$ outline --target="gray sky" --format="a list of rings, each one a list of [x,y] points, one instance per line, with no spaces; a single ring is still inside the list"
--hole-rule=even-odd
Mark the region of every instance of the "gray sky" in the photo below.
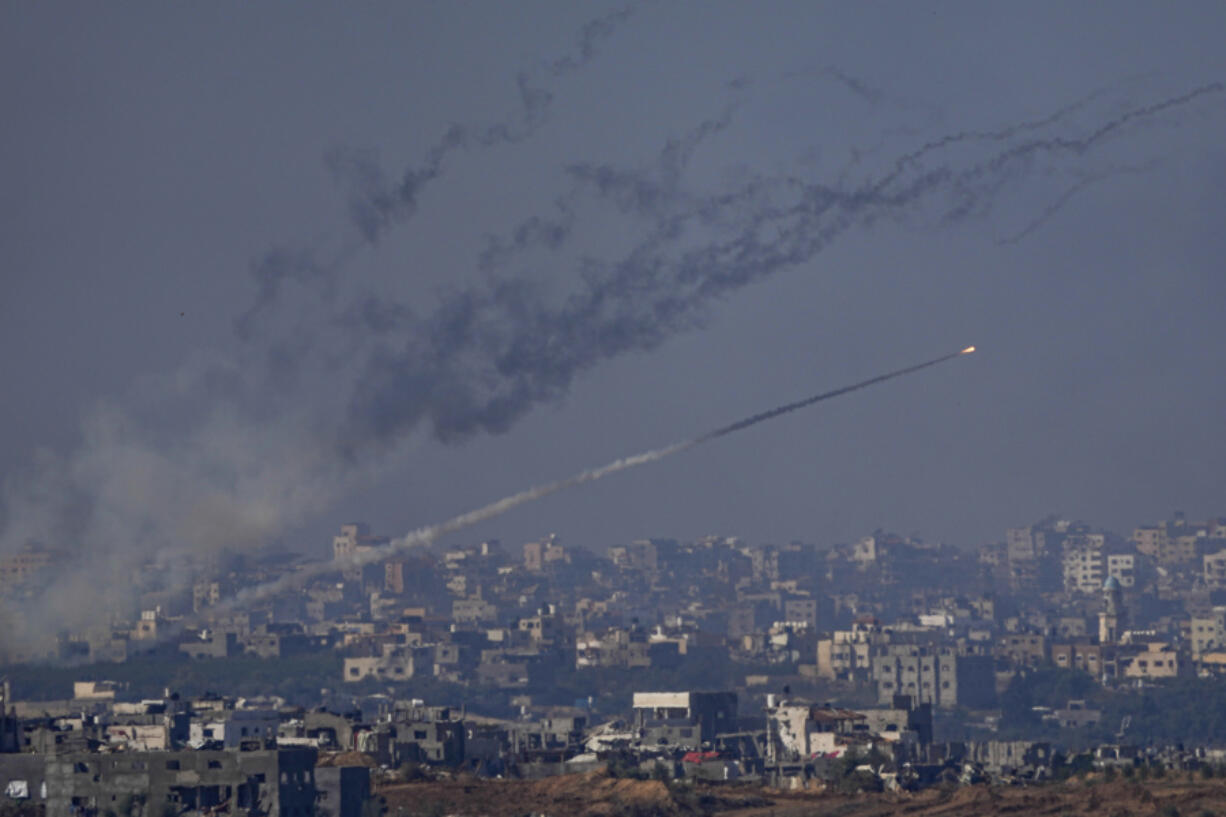
[[[454,538],[521,541],[555,531],[567,542],[598,547],[642,536],[739,535],[755,541],[843,541],[880,527],[973,546],[1053,511],[1122,531],[1180,508],[1194,518],[1226,512],[1224,257],[1226,246],[1226,95],[1216,90],[1145,116],[1140,110],[1226,79],[1222,3],[664,3],[635,6],[536,2],[440,4],[6,4],[0,12],[0,162],[0,379],[0,458],[7,487],[5,550],[34,535],[86,553],[159,552],[277,539],[319,552],[339,522],[363,518],[392,535],[593,464],[679,439],[772,406],[976,343],[983,353],[797,414],[663,462],[533,504]],[[996,137],[957,139],[902,166],[897,206],[880,201],[805,222],[804,195],[848,196],[883,180],[900,158],[943,135],[996,132]],[[622,273],[613,314],[580,312],[567,334],[543,325]],[[253,270],[275,249],[288,276],[263,294]],[[412,200],[389,204],[406,169],[429,170]],[[475,305],[461,352],[448,346],[458,304]],[[705,251],[753,239],[750,266]],[[752,266],[752,283],[711,282]],[[553,245],[522,228],[549,223]]]

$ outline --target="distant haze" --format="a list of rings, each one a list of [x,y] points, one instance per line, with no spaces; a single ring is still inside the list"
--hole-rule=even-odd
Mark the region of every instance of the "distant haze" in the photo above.
[[[155,558],[174,571],[221,548],[276,544],[320,554],[339,522],[360,519],[393,536],[617,457],[687,437],[760,410],[974,344],[973,358],[822,405],[659,463],[521,508],[455,536],[518,542],[555,532],[567,543],[599,547],[644,536],[738,535],[753,541],[844,541],[880,527],[970,546],[1053,512],[1122,531],[1180,508],[1193,518],[1226,512],[1224,256],[1226,249],[1226,55],[1219,46],[1226,10],[1221,4],[1111,4],[1110,9],[1004,4],[469,4],[365,9],[220,5],[65,8],[22,3],[0,11],[0,81],[6,105],[0,221],[3,510],[0,553],[42,540],[73,555],[52,607],[84,621],[136,564]]]

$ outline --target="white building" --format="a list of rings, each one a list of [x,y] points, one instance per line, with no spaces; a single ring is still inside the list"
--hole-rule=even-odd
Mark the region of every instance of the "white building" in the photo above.
[[[1109,554],[1106,558],[1106,574],[1110,577],[1114,577],[1122,588],[1133,588],[1136,583],[1136,555],[1129,553]]]
[[[432,671],[432,652],[428,649],[416,648],[404,645],[384,644],[380,655],[374,656],[346,657],[343,664],[343,682],[356,682],[369,678],[382,680],[403,681],[413,678],[419,663],[418,654],[421,654],[427,672]]]
[[[218,741],[226,749],[239,748],[244,741],[259,740],[276,740],[280,720],[277,711],[256,709],[246,710],[240,709],[220,712],[198,720],[193,720],[189,728],[189,743],[193,746],[201,746],[210,741]]]
[[[1204,616],[1193,616],[1190,621],[1189,632],[1189,639],[1193,658],[1199,659],[1208,652],[1216,651],[1226,647],[1226,606],[1215,606],[1209,614]]]
[[[1099,548],[1081,547],[1070,550],[1066,553],[1063,560],[1063,574],[1065,591],[1089,594],[1099,592],[1104,582],[1105,560],[1102,552]]]

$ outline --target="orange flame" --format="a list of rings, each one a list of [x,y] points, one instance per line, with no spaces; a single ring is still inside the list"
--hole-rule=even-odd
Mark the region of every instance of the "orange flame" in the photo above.
[[[975,352],[975,346],[972,345],[967,347],[962,350],[959,354],[969,354]]]

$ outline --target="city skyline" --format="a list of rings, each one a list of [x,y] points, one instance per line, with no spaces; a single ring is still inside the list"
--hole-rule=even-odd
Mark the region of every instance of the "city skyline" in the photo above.
[[[1166,16],[1142,5],[1119,7],[1112,21],[1054,8],[898,10],[893,31],[855,10],[777,4],[758,14],[730,5],[700,19],[682,7],[581,10],[541,3],[522,11],[398,10],[387,19],[307,7],[288,27],[275,11],[187,10],[99,11],[89,27],[58,29],[53,10],[8,11],[9,67],[6,90],[19,124],[6,138],[12,176],[3,262],[12,273],[4,310],[4,378],[28,396],[5,411],[6,552],[30,538],[107,554],[144,521],[152,532],[138,553],[271,541],[309,550],[313,533],[359,517],[394,535],[629,452],[668,443],[759,409],[973,342],[983,349],[967,366],[900,383],[515,513],[470,535],[529,541],[550,532],[595,549],[644,536],[738,535],[753,541],[846,541],[879,527],[972,547],[1055,510],[1116,529],[1162,518],[1176,507],[1199,519],[1216,512],[1226,474],[1213,452],[1221,442],[1223,325],[1218,319],[1222,153],[1216,141],[1224,63],[1210,36],[1221,10],[1209,4]],[[465,401],[517,367],[479,357],[516,336],[517,305],[555,319],[628,260],[647,256],[684,282],[684,254],[732,235],[756,241],[753,283],[720,281],[628,339],[560,334],[564,341],[598,344],[564,362]],[[435,395],[410,417],[394,417],[413,387],[394,376],[418,363],[413,333],[436,332],[465,303],[494,326],[419,382]],[[778,214],[794,182],[812,183],[845,210],[810,234]],[[838,197],[872,188],[897,171],[910,204],[859,209]],[[994,177],[993,156],[1034,146]],[[548,334],[516,360],[553,354]],[[483,412],[503,399],[519,401],[504,417]],[[42,444],[64,459],[60,469],[38,458]]]

